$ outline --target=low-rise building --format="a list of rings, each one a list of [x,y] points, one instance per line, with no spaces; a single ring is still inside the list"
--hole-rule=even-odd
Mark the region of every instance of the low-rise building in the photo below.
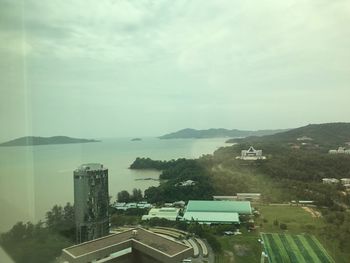
[[[181,200],[182,201],[175,201],[173,204],[174,207],[184,207],[186,203],[185,202]]]
[[[188,222],[195,221],[202,224],[230,224],[234,223],[239,224],[239,215],[248,215],[252,214],[252,209],[249,201],[220,201],[194,200],[190,200],[188,203],[184,213],[183,220]]]
[[[144,208],[142,209],[151,208],[152,206],[152,205],[144,201],[142,201],[137,203],[135,202],[130,203],[122,202],[117,202],[113,204],[113,207],[118,210],[125,210],[139,208]]]
[[[339,180],[335,178],[323,178],[322,181],[324,184],[335,184],[339,183]]]
[[[181,186],[185,187],[188,186],[192,186],[196,184],[196,182],[192,180],[188,180],[181,182],[175,185],[177,186]]]
[[[341,179],[340,180],[341,184],[346,185],[346,184],[350,184],[350,178],[343,178]]]
[[[310,137],[306,136],[301,136],[303,137],[299,137],[298,136],[297,141],[310,141],[314,140]]]
[[[253,146],[250,146],[248,150],[242,150],[241,152],[241,156],[237,156],[236,159],[249,160],[257,160],[266,159],[266,157],[262,155],[262,150],[255,150]]]
[[[62,257],[65,261],[63,262],[74,263],[101,262],[115,263],[113,262],[134,263],[178,263],[187,258],[193,256],[193,248],[187,246],[179,242],[164,237],[142,228],[134,229],[115,234],[112,234],[105,237],[66,248],[62,250]]]
[[[261,194],[259,193],[236,193],[235,195],[231,196],[213,196],[213,199],[219,201],[259,201],[261,197]]]
[[[237,193],[236,196],[237,196],[237,200],[244,201],[259,201],[261,197],[261,193]]]
[[[161,208],[153,208],[149,211],[148,215],[144,215],[142,216],[142,220],[148,220],[152,218],[163,218],[172,221],[176,221],[179,215],[180,208],[170,207],[163,207]]]
[[[329,150],[329,154],[350,154],[350,150],[348,149],[343,148],[345,147],[338,147],[338,149],[336,150]]]
[[[314,203],[314,201],[312,200],[293,200],[292,199],[291,204],[295,205],[299,205],[304,206],[313,205]]]
[[[213,196],[213,200],[218,201],[235,201],[237,200],[237,196]]]
[[[139,202],[138,204],[137,202],[137,207],[140,208],[144,208],[145,209],[153,207],[152,206],[152,205],[146,202]]]

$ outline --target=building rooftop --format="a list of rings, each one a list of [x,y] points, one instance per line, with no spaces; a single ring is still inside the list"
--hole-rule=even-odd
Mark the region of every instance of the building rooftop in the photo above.
[[[169,207],[163,207],[161,208],[153,208],[149,211],[148,215],[144,215],[142,216],[142,220],[145,220],[156,217],[160,218],[164,218],[166,219],[175,221],[177,218],[180,210],[179,208]]]
[[[93,171],[106,170],[107,168],[102,165],[104,164],[96,163],[86,163],[88,164],[83,164],[79,166],[76,170],[77,171]]]
[[[184,253],[191,255],[192,248],[180,243],[163,237],[147,230],[141,228],[137,228],[116,234],[112,234],[108,236],[90,241],[77,245],[63,249],[63,253],[71,259],[69,262],[76,262],[73,260],[79,260],[83,258],[92,259],[92,256],[95,252],[101,254],[105,250],[113,253],[129,247],[146,250],[149,250],[152,256],[159,254],[161,258],[167,257],[172,258]]]
[[[194,220],[195,221],[213,223],[217,223],[230,222],[239,223],[239,217],[238,213],[234,212],[186,212],[183,217],[183,219],[190,221]]]
[[[241,214],[251,214],[252,212],[251,206],[249,201],[215,201],[217,200],[212,201],[194,200],[190,200],[187,205],[186,212],[235,212]]]

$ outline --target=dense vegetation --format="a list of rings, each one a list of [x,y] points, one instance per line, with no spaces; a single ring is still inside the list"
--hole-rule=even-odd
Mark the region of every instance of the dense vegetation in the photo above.
[[[47,212],[46,217],[46,225],[41,221],[34,225],[30,222],[25,223],[21,222],[16,223],[8,232],[1,234],[0,239],[0,244],[16,263],[41,263],[53,262],[61,253],[62,248],[67,247],[73,244],[75,235],[74,214],[73,206],[68,203],[65,207],[58,206],[54,206],[51,211]]]
[[[350,244],[349,240],[350,236],[350,212],[344,211],[333,211],[325,209],[324,208],[323,213],[324,219],[327,224],[323,230],[322,235],[326,240],[331,240],[331,242],[334,242],[334,246],[338,248],[345,253],[350,253]]]
[[[222,148],[215,152],[213,159],[215,163],[220,163],[220,168],[225,167],[223,174],[232,174],[230,181],[238,180],[237,184],[241,185],[241,191],[251,190],[252,186],[256,185],[258,181],[261,185],[259,192],[264,193],[263,185],[273,181],[274,188],[279,188],[284,194],[284,198],[279,201],[289,201],[293,199],[304,200],[312,200],[316,201],[318,205],[331,207],[340,202],[346,204],[350,204],[350,200],[349,196],[343,194],[344,188],[342,185],[326,185],[322,184],[322,178],[328,177],[341,178],[345,178],[350,177],[350,156],[346,155],[331,155],[322,151],[322,149],[310,147],[297,149],[292,149],[288,144],[264,142],[255,143],[251,142],[246,142],[229,147]],[[249,148],[249,145],[253,145],[257,149],[263,149],[263,154],[267,156],[267,160],[253,162],[249,162],[238,160],[233,160],[235,156],[240,155],[240,150]],[[271,189],[268,195],[271,198],[275,189]],[[217,184],[221,177],[217,177],[214,184]],[[229,180],[224,183],[230,185]],[[231,187],[235,190],[235,185]]]
[[[180,159],[168,161],[154,161],[148,158],[137,158],[130,168],[135,169],[139,169],[142,167],[148,169],[156,169],[161,170],[160,179],[166,180],[157,187],[150,187],[145,192],[145,199],[151,203],[172,202],[181,200],[186,201],[193,199],[211,199],[213,194],[213,189],[210,174],[204,165],[198,160]],[[187,180],[191,180],[195,182],[195,184],[190,186],[181,186],[179,183]]]
[[[162,170],[159,178],[165,180],[157,187],[150,187],[145,192],[145,198],[148,202],[153,203],[171,202],[181,200],[186,201],[192,199],[212,199],[213,189],[210,174],[204,165],[199,160],[181,159],[166,161],[151,160],[150,158],[138,158],[131,164],[130,169],[153,169]],[[187,180],[191,180],[195,181],[195,184],[191,186],[180,186],[179,183]]]
[[[129,168],[132,169],[150,169],[163,170],[168,168],[174,165],[176,162],[175,160],[167,161],[151,160],[153,159],[147,158],[143,158],[137,157],[133,163],[131,164]]]
[[[117,197],[117,201],[120,202],[127,202],[125,203],[132,202],[137,202],[142,201],[143,198],[142,191],[139,189],[134,188],[131,194],[128,191],[124,190],[120,192],[118,192]]]

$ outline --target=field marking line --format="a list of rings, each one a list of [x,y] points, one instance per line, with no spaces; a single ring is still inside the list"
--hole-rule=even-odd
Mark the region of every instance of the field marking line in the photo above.
[[[272,234],[271,237],[273,239],[277,246],[279,253],[280,254],[282,258],[282,262],[286,262],[287,263],[291,262],[290,259],[290,258],[281,240],[278,235],[279,234]]]
[[[314,261],[313,257],[310,255],[309,250],[306,249],[305,245],[301,242],[300,237],[299,235],[293,235],[291,237],[301,253],[307,263],[308,262],[313,263]]]
[[[284,235],[292,252],[293,252],[296,258],[298,263],[310,263],[306,261],[302,253],[292,237],[292,235],[287,234],[289,235]]]

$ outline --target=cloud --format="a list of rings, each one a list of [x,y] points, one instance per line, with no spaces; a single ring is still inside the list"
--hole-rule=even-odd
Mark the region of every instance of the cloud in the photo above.
[[[181,119],[186,119],[190,124],[201,109],[206,112],[202,122],[218,122],[219,116],[225,115],[244,116],[253,105],[257,110],[271,114],[277,108],[281,109],[280,116],[276,113],[276,123],[285,123],[282,116],[288,114],[288,109],[295,106],[292,102],[303,96],[314,94],[315,115],[322,119],[322,108],[316,104],[324,103],[324,99],[333,95],[345,108],[348,84],[350,80],[350,38],[348,26],[350,22],[350,0],[327,0],[309,1],[287,0],[282,1],[180,0],[162,0],[158,1],[144,0],[80,0],[66,1],[54,0],[46,1],[32,0],[20,1],[0,0],[0,49],[1,65],[0,81],[7,84],[2,87],[12,99],[20,92],[32,107],[33,115],[38,120],[35,126],[40,127],[40,119],[50,123],[49,112],[70,117],[70,112],[79,111],[97,97],[93,104],[95,111],[94,116],[110,116],[111,111],[118,120],[128,121],[123,112],[133,115],[143,114],[142,107],[153,113],[160,111],[158,118],[166,118],[161,114],[173,116],[181,129]],[[297,107],[308,112],[309,106],[304,98]],[[343,116],[340,109],[332,109],[328,116]],[[0,98],[3,108],[9,107],[8,99]],[[251,113],[247,122],[258,122]],[[5,124],[11,117],[0,115]],[[19,73],[21,78],[15,79]],[[54,100],[52,104],[46,102]]]

